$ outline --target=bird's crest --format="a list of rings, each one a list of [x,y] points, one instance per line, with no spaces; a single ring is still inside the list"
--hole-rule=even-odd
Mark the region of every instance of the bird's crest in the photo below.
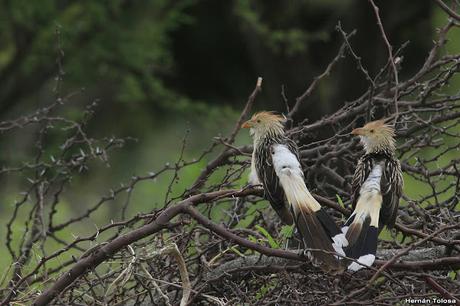
[[[256,143],[262,138],[267,136],[271,136],[280,135],[284,134],[284,123],[286,120],[286,118],[273,112],[266,111],[262,111],[253,115],[251,119],[242,124],[241,128],[250,128],[250,134],[253,136]]]
[[[381,150],[395,152],[395,132],[392,126],[386,124],[384,119],[373,121],[368,123],[361,128],[356,128],[350,133],[354,135],[359,135],[367,153],[377,152]]]
[[[369,130],[377,130],[381,132],[386,136],[389,136],[394,137],[395,135],[394,128],[386,123],[387,119],[382,119],[374,121],[373,121],[366,124],[363,128]]]
[[[271,122],[276,122],[285,123],[286,121],[286,117],[282,115],[280,115],[272,111],[261,111],[259,112],[254,114],[251,119],[253,121],[262,120],[260,121]]]

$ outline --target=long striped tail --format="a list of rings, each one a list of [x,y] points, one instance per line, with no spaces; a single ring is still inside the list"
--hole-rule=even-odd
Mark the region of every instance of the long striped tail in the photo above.
[[[335,273],[344,271],[344,266],[340,257],[335,254],[344,255],[343,247],[348,244],[343,234],[332,219],[313,197],[308,190],[303,180],[302,176],[288,168],[284,168],[279,175],[280,181],[290,205],[295,222],[307,249],[313,249],[306,254],[310,255],[314,263],[318,265],[325,271]]]
[[[360,195],[355,210],[345,224],[342,230],[345,234],[349,244],[345,250],[346,256],[357,260],[348,265],[348,269],[352,271],[357,271],[365,267],[370,266],[374,263],[376,254],[379,229],[379,214],[382,203],[382,196],[378,190],[373,190]]]

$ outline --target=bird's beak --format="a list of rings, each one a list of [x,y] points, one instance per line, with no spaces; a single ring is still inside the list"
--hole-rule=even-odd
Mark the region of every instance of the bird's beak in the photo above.
[[[244,122],[241,127],[242,128],[251,128],[252,126],[252,124],[250,120],[249,120],[245,122]]]
[[[352,136],[353,135],[363,135],[365,134],[365,130],[362,128],[357,128],[351,131]]]

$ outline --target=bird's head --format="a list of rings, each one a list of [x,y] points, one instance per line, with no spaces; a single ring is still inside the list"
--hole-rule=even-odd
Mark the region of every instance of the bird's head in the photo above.
[[[391,151],[395,151],[395,138],[394,140],[395,133],[393,128],[385,123],[385,118],[380,120],[374,121],[368,123],[362,127],[354,129],[350,134],[360,136],[362,142],[364,146],[367,153],[371,153],[383,150]]]
[[[274,113],[274,112],[263,111],[253,115],[251,119],[247,121],[242,124],[242,128],[249,128],[251,136],[258,138],[262,137],[266,135],[276,135],[284,133],[284,127],[283,125],[286,120],[283,116]]]

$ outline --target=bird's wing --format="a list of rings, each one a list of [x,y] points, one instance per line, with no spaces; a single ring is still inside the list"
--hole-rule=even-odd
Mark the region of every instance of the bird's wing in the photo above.
[[[382,208],[380,220],[379,224],[380,229],[385,225],[390,228],[394,226],[398,210],[399,200],[402,194],[403,181],[400,162],[396,159],[390,157],[385,160],[385,166],[382,177],[381,182],[381,191],[383,198]]]
[[[294,173],[298,176],[299,180],[298,181],[302,187],[311,199],[310,204],[311,202],[311,207],[315,213],[317,218],[321,224],[322,228],[326,231],[327,235],[333,240],[336,245],[340,247],[348,244],[344,236],[339,228],[334,221],[323,207],[313,198],[305,184],[304,179],[304,175],[301,164],[300,160],[300,156],[298,148],[295,142],[288,138],[286,138],[283,144],[287,149],[284,153],[285,157],[284,160],[288,159],[290,161],[286,164],[295,169]],[[275,166],[275,174],[276,172],[276,164]],[[277,174],[278,179],[280,174]]]
[[[352,181],[351,201],[353,210],[356,208],[357,200],[358,202],[360,190],[363,184],[369,175],[373,167],[373,160],[366,155],[364,155],[359,159]]]
[[[275,172],[284,191],[297,227],[307,248],[313,249],[310,253],[316,262],[323,263],[322,267],[327,270],[334,271],[341,270],[342,266],[337,257],[333,255],[335,252],[343,254],[343,245],[347,243],[344,236],[340,231],[335,223],[314,198],[305,185],[303,171],[297,154],[286,144],[274,144],[271,148],[272,162]],[[333,236],[329,234],[333,232]]]
[[[285,196],[283,188],[280,184],[278,176],[276,174],[272,159],[270,148],[272,146],[267,146],[263,145],[258,147],[255,157],[255,166],[258,177],[264,187],[265,198],[269,201],[271,205],[280,217],[283,222],[287,224],[292,224],[293,220],[292,216],[285,202]]]

